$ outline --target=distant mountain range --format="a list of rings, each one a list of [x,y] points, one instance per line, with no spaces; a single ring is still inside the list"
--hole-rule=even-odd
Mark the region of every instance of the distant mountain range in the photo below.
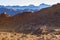
[[[16,15],[17,13],[28,12],[36,12],[43,8],[49,7],[51,6],[43,3],[38,6],[31,5],[27,6],[4,6],[0,5],[0,13],[6,12],[7,13],[10,15]]]

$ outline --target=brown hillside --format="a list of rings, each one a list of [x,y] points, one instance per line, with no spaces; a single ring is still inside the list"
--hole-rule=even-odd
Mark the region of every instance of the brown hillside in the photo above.
[[[13,30],[13,31],[27,33],[32,33],[30,32],[36,33],[34,32],[39,33],[40,31],[40,29],[39,28],[44,25],[49,26],[47,27],[52,29],[55,28],[60,28],[60,4],[55,4],[57,5],[54,5],[50,7],[42,9],[39,11],[34,13],[28,12],[23,13],[19,14],[16,15],[11,17],[12,16],[7,17],[9,16],[6,16],[6,14],[1,14],[0,17],[0,27],[3,29]]]

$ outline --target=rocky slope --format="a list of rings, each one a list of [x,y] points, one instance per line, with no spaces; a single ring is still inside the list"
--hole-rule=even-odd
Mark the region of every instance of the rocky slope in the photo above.
[[[44,25],[48,27],[49,29],[60,28],[60,4],[59,3],[57,4],[47,8],[41,9],[40,11],[33,13],[29,12],[25,12],[20,14],[18,14],[14,16],[10,16],[5,13],[1,14],[0,17],[0,29],[3,31],[8,31],[6,30],[10,31],[14,31],[24,33],[32,33],[30,32],[37,33],[41,33],[40,27],[44,26]]]

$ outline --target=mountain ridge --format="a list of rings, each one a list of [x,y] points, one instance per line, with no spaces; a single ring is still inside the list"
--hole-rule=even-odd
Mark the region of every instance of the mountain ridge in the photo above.
[[[30,12],[36,12],[43,8],[49,7],[51,5],[44,4],[43,6],[43,2],[41,5],[37,6],[31,5],[33,4],[26,6],[1,6],[0,4],[0,13],[6,12],[7,13],[10,15],[12,15],[12,16],[17,14],[17,13]]]

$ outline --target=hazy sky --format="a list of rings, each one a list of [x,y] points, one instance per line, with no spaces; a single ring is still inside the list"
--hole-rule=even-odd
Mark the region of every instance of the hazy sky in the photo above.
[[[60,0],[0,0],[0,5],[21,5],[19,6],[27,5],[31,4],[38,5],[42,3],[53,5],[53,4],[60,3]]]

